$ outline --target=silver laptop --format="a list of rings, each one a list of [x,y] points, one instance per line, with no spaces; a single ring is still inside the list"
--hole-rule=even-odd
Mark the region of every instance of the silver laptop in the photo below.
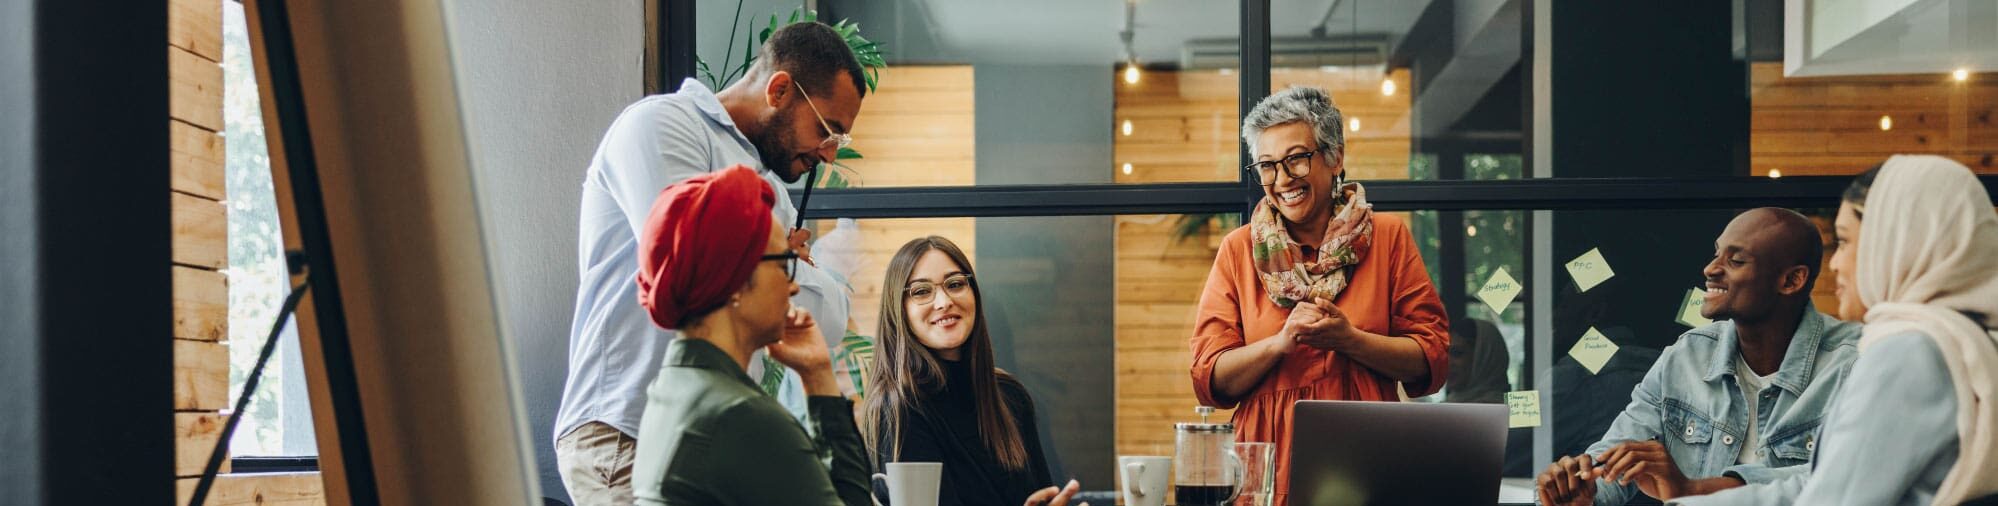
[[[1300,506],[1339,505],[1489,505],[1497,503],[1507,432],[1507,407],[1502,404],[1443,404],[1392,402],[1297,401],[1292,414],[1289,504]]]

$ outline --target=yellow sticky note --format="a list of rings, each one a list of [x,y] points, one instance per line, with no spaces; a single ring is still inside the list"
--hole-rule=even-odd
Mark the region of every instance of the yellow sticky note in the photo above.
[[[1688,290],[1685,296],[1676,321],[1681,324],[1691,327],[1698,328],[1712,323],[1713,321],[1702,316],[1704,297],[1706,293],[1703,289],[1696,287]]]
[[[1613,277],[1614,273],[1599,249],[1592,249],[1566,264],[1566,268],[1581,290],[1585,292]]]
[[[1495,315],[1503,314],[1505,310],[1516,298],[1524,287],[1501,266],[1477,293],[1477,297],[1491,308]]]
[[[1505,399],[1509,412],[1509,428],[1536,427],[1541,424],[1541,414],[1539,394],[1535,391],[1525,391],[1509,392],[1505,394]]]
[[[1568,354],[1586,368],[1592,374],[1596,374],[1616,352],[1619,347],[1594,328],[1590,327]]]

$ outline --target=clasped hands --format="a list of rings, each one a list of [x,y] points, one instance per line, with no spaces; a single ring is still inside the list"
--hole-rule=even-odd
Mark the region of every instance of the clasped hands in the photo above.
[[[1339,308],[1326,299],[1320,297],[1305,301],[1301,301],[1294,306],[1286,320],[1280,334],[1295,344],[1302,344],[1319,350],[1343,352],[1348,351],[1361,340],[1362,335]]]

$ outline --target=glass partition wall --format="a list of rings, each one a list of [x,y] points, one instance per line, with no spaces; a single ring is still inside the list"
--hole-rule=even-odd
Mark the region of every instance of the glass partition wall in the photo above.
[[[1825,219],[1848,176],[1898,152],[1941,152],[1987,172],[1998,137],[1982,117],[1998,97],[1998,76],[1973,69],[1963,80],[1946,74],[1784,78],[1755,19],[1768,9],[1659,9],[1656,21],[1634,20],[1613,8],[1520,1],[1248,0],[1226,3],[1185,0],[960,2],[822,0],[814,3],[823,21],[856,21],[888,61],[853,127],[855,157],[819,183],[805,211],[821,238],[813,251],[851,284],[854,334],[874,334],[885,259],[907,239],[934,234],[954,239],[975,259],[1001,367],[1020,377],[1035,397],[1053,472],[1104,490],[1116,484],[1116,455],[1170,455],[1173,423],[1196,419],[1190,374],[1193,310],[1222,238],[1263,191],[1246,173],[1239,117],[1256,100],[1293,85],[1328,89],[1346,117],[1348,179],[1366,183],[1377,210],[1406,218],[1451,321],[1450,380],[1442,392],[1413,401],[1499,403],[1532,397],[1542,416],[1512,429],[1505,476],[1528,477],[1556,455],[1576,453],[1600,436],[1659,352],[1700,319],[1688,306],[1718,233],[1738,210],[1763,206],[1791,207]],[[732,29],[733,6],[701,5],[698,56],[712,68],[744,45],[722,32],[753,32],[799,4],[746,2]],[[1570,354],[1585,335],[1615,344],[1605,357]],[[1598,34],[1581,29],[1592,23],[1615,23],[1627,33]],[[1653,51],[1647,44],[1676,44],[1682,55]]]

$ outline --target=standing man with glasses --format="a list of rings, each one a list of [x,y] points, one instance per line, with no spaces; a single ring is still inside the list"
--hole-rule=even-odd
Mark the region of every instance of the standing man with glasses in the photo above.
[[[577,506],[633,504],[631,470],[647,385],[660,369],[665,348],[679,333],[655,328],[639,303],[634,280],[638,270],[637,241],[654,201],[668,185],[739,164],[753,168],[775,190],[798,181],[852,142],[849,134],[866,91],[864,70],[842,37],[826,24],[805,21],[776,30],[761,48],[761,55],[746,76],[717,93],[691,78],[674,93],[647,97],[626,108],[610,125],[587,170],[581,206],[579,238],[579,286],[570,335],[568,375],[554,433],[558,467],[565,485]],[[849,302],[844,282],[811,265],[800,213],[787,198],[777,198],[771,213],[780,223],[793,224],[787,238],[804,260],[782,258],[801,290],[790,301],[819,321],[846,322]],[[797,377],[759,351],[749,361],[748,374],[802,422],[807,417],[805,388]],[[839,332],[845,325],[826,325],[821,332]],[[838,342],[843,335],[826,334],[825,342]]]

